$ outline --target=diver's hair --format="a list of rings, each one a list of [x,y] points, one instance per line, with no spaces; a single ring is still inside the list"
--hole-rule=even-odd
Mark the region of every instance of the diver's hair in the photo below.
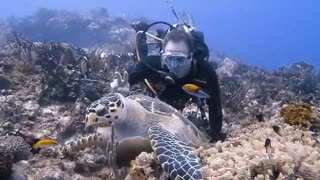
[[[163,42],[163,49],[164,49],[168,42],[171,41],[177,42],[178,41],[184,41],[187,45],[189,47],[189,51],[192,51],[193,47],[192,39],[190,35],[185,31],[183,27],[177,27],[175,28],[166,34],[166,35]]]

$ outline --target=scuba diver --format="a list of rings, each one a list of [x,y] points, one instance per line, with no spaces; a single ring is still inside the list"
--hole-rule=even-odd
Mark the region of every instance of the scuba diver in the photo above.
[[[140,21],[139,21],[132,23],[131,26],[136,32],[137,34],[138,33],[136,39],[137,39],[136,45],[139,52],[140,59],[141,58],[145,58],[148,54],[148,48],[146,43],[147,39],[146,35],[141,33],[140,33],[137,32],[142,31],[148,27],[148,24],[146,22]],[[134,52],[134,57],[136,60],[137,56],[137,52]]]
[[[202,113],[203,117],[205,116],[203,108],[205,98],[209,108],[209,122],[205,117],[203,120],[210,124],[210,129],[208,134],[211,138],[211,142],[225,139],[225,135],[221,133],[222,125],[222,111],[220,95],[220,89],[217,74],[211,65],[205,59],[209,57],[209,52],[208,48],[204,42],[204,38],[202,32],[193,29],[185,25],[178,25],[169,28],[162,43],[162,50],[160,55],[150,55],[143,58],[124,73],[123,80],[119,72],[114,73],[117,76],[111,84],[112,92],[117,92],[128,95],[130,87],[138,83],[145,82],[148,88],[148,92],[151,96],[156,97],[172,106],[178,110],[182,111],[186,103],[191,99],[196,102]],[[193,91],[201,92],[208,95],[201,98],[197,98],[186,92],[183,87],[187,84],[192,84],[200,88],[194,88]]]
[[[129,25],[135,30],[136,34],[136,51],[134,51],[134,58],[135,62],[138,58],[137,56],[139,56],[140,59],[143,59],[147,57],[148,55],[148,50],[147,37],[145,33],[140,33],[147,28],[150,25],[145,22],[141,21],[136,21]],[[156,37],[160,38],[164,38],[166,32],[162,29],[158,29],[156,30],[157,34]],[[155,47],[160,49],[158,50],[160,51],[162,50],[162,46],[159,44]]]

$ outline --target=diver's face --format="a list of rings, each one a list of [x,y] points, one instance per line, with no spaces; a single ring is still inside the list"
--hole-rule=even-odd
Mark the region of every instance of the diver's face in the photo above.
[[[190,72],[191,66],[191,60],[189,52],[189,48],[187,44],[183,41],[174,42],[170,40],[164,48],[164,51],[162,55],[162,61],[164,65],[168,68],[170,72],[175,73],[175,75],[179,78],[181,78],[185,76]]]

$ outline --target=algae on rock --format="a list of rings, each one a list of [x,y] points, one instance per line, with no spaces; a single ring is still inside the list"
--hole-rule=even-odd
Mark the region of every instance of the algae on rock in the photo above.
[[[293,103],[281,108],[280,114],[284,119],[284,120],[287,124],[294,125],[304,125],[312,119],[312,114],[313,112],[311,106],[308,104],[303,104]]]

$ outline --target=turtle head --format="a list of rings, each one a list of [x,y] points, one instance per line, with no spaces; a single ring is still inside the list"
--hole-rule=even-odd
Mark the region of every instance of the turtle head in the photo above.
[[[86,128],[91,127],[109,127],[115,122],[125,118],[126,117],[125,108],[125,97],[122,95],[118,93],[111,93],[107,95],[89,105],[86,110],[85,125]]]

